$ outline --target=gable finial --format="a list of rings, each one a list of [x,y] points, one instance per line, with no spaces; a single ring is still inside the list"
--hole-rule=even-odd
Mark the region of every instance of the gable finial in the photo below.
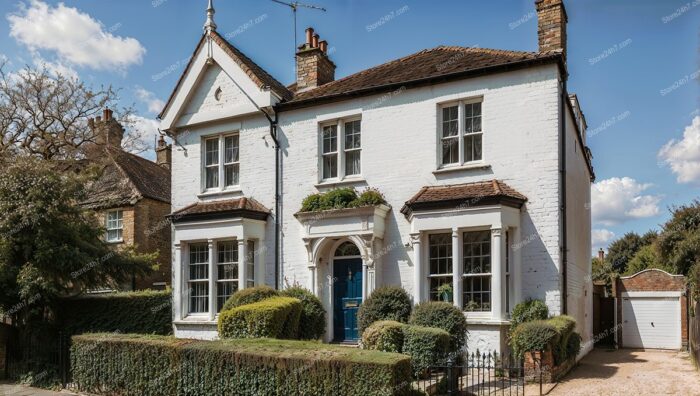
[[[207,19],[205,24],[204,27],[205,32],[210,33],[211,31],[215,31],[217,27],[216,23],[214,21],[214,17],[215,11],[213,7],[212,0],[208,1],[207,15]]]

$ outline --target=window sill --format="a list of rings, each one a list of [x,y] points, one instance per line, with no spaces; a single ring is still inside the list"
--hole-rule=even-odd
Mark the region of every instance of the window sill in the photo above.
[[[227,189],[221,190],[214,190],[206,191],[202,192],[197,195],[198,198],[203,198],[217,196],[222,196],[227,195],[238,194],[242,192],[242,189],[239,187],[232,187]]]
[[[172,324],[181,325],[217,325],[217,320],[210,320],[208,315],[206,316],[188,316],[183,319],[179,320],[174,320]]]
[[[490,164],[479,162],[480,163],[475,163],[453,166],[445,166],[435,170],[431,173],[438,174],[454,172],[473,170],[486,170],[491,168]]]
[[[104,242],[110,245],[114,245],[123,244],[124,242],[123,238],[122,240],[106,241]]]
[[[510,320],[506,319],[494,319],[490,316],[486,317],[483,316],[479,317],[469,317],[471,316],[469,312],[464,312],[466,319],[468,324],[473,325],[484,325],[503,326],[510,325]]]
[[[354,184],[367,183],[365,179],[361,177],[350,177],[340,180],[335,179],[325,180],[315,184],[315,188],[335,187],[336,186]]]

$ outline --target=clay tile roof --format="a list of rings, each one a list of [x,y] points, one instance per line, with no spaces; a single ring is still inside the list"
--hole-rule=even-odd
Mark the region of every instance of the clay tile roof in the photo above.
[[[197,202],[172,213],[169,217],[174,222],[189,220],[194,220],[209,219],[227,217],[241,217],[261,220],[265,220],[271,211],[253,198],[242,197],[240,198],[214,201],[210,202]]]
[[[498,204],[520,208],[528,198],[501,181],[496,179],[492,180],[461,184],[437,186],[428,186],[424,187],[403,205],[401,212],[408,216],[414,211],[421,210],[453,208],[457,209],[468,207]]]
[[[557,60],[561,58],[561,53],[556,51],[544,52],[528,52],[452,46],[440,46],[432,49],[426,49],[408,56],[364,70],[346,77],[323,85],[311,90],[294,93],[294,97],[289,104],[331,97],[385,86],[406,84],[422,80],[456,75],[511,65],[522,65],[544,60]],[[294,90],[296,86],[292,85],[288,88]]]
[[[113,207],[133,205],[142,198],[149,198],[170,204],[171,182],[169,170],[139,156],[126,152],[119,148],[104,147],[104,157],[82,162],[76,172],[94,163],[102,165],[98,178],[87,186],[87,197],[81,204],[85,207],[91,209],[104,209]]]

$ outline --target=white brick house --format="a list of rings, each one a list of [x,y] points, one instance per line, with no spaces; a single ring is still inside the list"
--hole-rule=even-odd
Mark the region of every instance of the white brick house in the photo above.
[[[326,341],[351,341],[357,337],[345,315],[380,285],[401,285],[418,302],[438,298],[434,288],[443,283],[453,284],[453,303],[464,310],[469,324],[469,349],[501,350],[505,347],[509,313],[516,303],[531,297],[545,300],[552,314],[567,313],[575,317],[586,348],[591,337],[590,220],[590,184],[594,177],[585,134],[586,124],[576,98],[566,92],[566,15],[561,0],[537,0],[540,51],[526,52],[439,46],[335,81],[326,43],[310,30],[297,55],[297,82],[286,88],[219,35],[210,8],[205,33],[160,117],[163,130],[176,140],[172,161],[174,327],[177,337],[216,338],[216,315],[222,303],[235,289],[264,284],[280,288],[289,283],[300,283],[321,297],[329,314]],[[384,194],[388,205],[317,213],[298,213],[305,196],[339,187],[376,188]]]

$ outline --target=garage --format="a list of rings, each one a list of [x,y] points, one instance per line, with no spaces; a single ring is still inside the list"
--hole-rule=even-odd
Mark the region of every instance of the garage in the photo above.
[[[652,349],[665,349],[678,350],[687,345],[687,315],[686,282],[684,277],[680,275],[673,275],[657,269],[649,269],[630,276],[619,278],[615,284],[616,308],[616,342],[618,347]]]
[[[622,296],[622,330],[625,346],[629,348],[662,349],[680,349],[682,345],[681,338],[681,329],[680,296],[668,296],[663,292],[651,292],[644,296]]]

